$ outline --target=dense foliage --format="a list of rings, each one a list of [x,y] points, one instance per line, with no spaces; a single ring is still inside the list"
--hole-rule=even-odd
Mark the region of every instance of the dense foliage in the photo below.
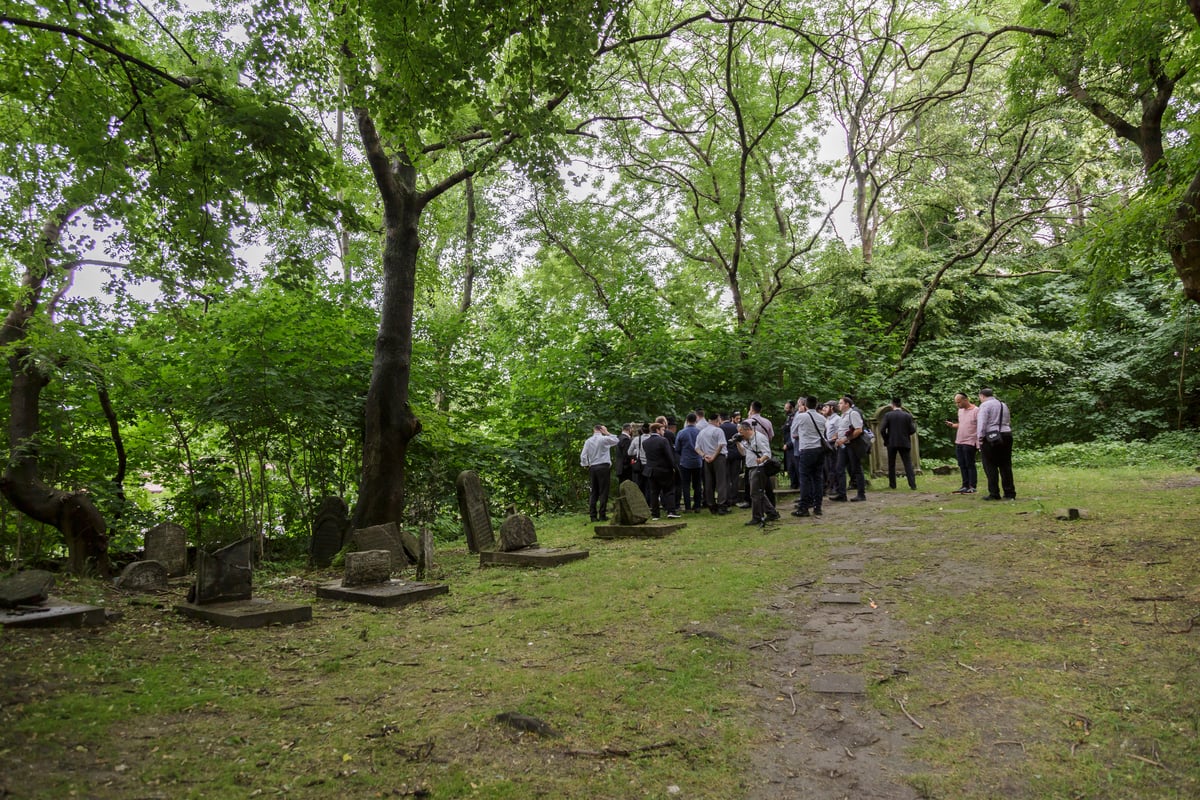
[[[37,434],[9,442],[13,459],[35,455],[41,481],[93,497],[116,550],[134,549],[147,526],[171,516],[205,546],[255,534],[281,547],[306,539],[313,510],[324,496],[359,497],[368,392],[379,372],[388,228],[366,155],[345,135],[345,115],[376,113],[392,165],[410,164],[421,204],[404,392],[421,432],[407,444],[403,523],[458,537],[453,481],[463,468],[480,472],[498,512],[510,503],[530,512],[577,508],[585,488],[577,451],[596,420],[612,426],[695,409],[743,409],[755,398],[778,420],[785,399],[853,393],[870,409],[899,394],[918,419],[926,459],[950,459],[954,393],[991,385],[1012,406],[1020,454],[1042,450],[1057,463],[1195,457],[1200,404],[1194,305],[1184,299],[1168,231],[1198,157],[1190,77],[1179,77],[1169,108],[1171,175],[1145,170],[1138,155],[1114,145],[1111,125],[1055,88],[1072,56],[1088,76],[1122,53],[1086,14],[1061,20],[1010,5],[752,2],[588,3],[589,22],[518,17],[538,4],[372,3],[356,11],[371,24],[347,35],[352,19],[304,6],[238,4],[191,16],[165,4],[152,20],[115,2],[75,15],[67,5],[0,2],[0,120],[5,121],[0,299],[26,314],[19,339],[6,339],[5,394],[17,397],[17,378],[44,377]],[[0,504],[0,561],[60,552],[61,535]],[[1195,49],[1197,31],[1179,10],[1165,12],[1169,68]],[[1137,3],[1111,11],[1089,0],[1070,7],[1129,20],[1141,49],[1155,46]],[[1132,63],[1103,76],[1135,95],[1147,78]],[[107,270],[102,292],[69,292],[79,270]],[[452,57],[440,82],[428,83],[421,65]],[[366,67],[373,57],[402,65],[386,81]],[[466,42],[487,41],[489,55],[471,63]],[[150,280],[159,288],[144,302],[132,290]],[[47,219],[65,224],[47,241]]]

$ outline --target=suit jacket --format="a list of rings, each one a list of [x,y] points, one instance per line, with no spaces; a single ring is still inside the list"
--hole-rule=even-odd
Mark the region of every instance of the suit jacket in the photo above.
[[[911,447],[911,436],[916,433],[916,427],[912,416],[906,409],[898,408],[889,412],[884,416],[880,431],[886,447],[896,449],[907,449]]]
[[[674,473],[677,464],[674,450],[669,441],[663,435],[651,435],[644,438],[643,445],[646,456],[646,466],[652,476],[661,477]]]

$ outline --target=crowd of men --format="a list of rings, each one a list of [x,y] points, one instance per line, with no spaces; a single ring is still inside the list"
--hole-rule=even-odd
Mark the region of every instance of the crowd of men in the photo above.
[[[808,395],[786,404],[781,437],[782,462],[771,454],[777,431],[757,400],[751,403],[744,419],[739,412],[706,412],[700,407],[689,413],[681,430],[673,418],[661,416],[651,423],[625,423],[617,436],[598,424],[580,452],[580,464],[590,471],[589,516],[591,522],[606,520],[613,465],[619,483],[632,480],[643,491],[654,519],[680,517],[682,513],[729,514],[734,507],[751,509],[750,525],[763,526],[780,518],[771,477],[778,473],[800,492],[791,515],[799,517],[822,516],[824,502],[861,502],[867,499],[865,471],[874,435],[851,395],[833,401],[820,402]],[[976,452],[981,453],[988,486],[987,500],[1014,499],[1011,418],[1008,406],[995,398],[992,389],[983,388],[976,406],[964,392],[955,396],[959,419],[945,423],[956,430],[956,454],[963,482],[956,494],[976,492]],[[910,489],[917,489],[910,445],[917,429],[912,415],[896,397],[881,420],[879,433],[888,453],[889,488],[896,489],[898,458]]]

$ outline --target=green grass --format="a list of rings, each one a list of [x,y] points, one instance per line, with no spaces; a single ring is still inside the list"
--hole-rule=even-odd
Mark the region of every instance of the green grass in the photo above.
[[[787,523],[767,535],[742,526],[743,516],[687,515],[688,528],[666,539],[599,541],[579,516],[537,520],[543,545],[588,547],[591,558],[550,570],[484,569],[463,548],[440,551],[438,567],[452,594],[393,611],[311,599],[313,585],[331,575],[275,569],[258,577],[257,594],[315,603],[312,624],[234,632],[189,621],[170,612],[183,590],[156,609],[91,581],[62,580],[59,595],[101,601],[126,617],[98,631],[7,631],[0,636],[0,754],[7,764],[0,785],[15,797],[398,797],[659,797],[734,798],[746,795],[750,753],[764,743],[745,685],[762,679],[755,645],[780,635],[784,621],[770,606],[796,580],[818,578],[829,567],[827,536],[854,543],[881,533],[853,523],[835,505],[820,525]],[[1200,630],[1179,634],[1200,611],[1200,486],[1193,471],[1043,467],[1018,470],[1018,503],[983,503],[964,497],[902,504],[872,492],[873,513],[886,513],[894,542],[866,567],[873,594],[906,629],[902,663],[868,660],[871,705],[895,717],[898,699],[924,725],[906,756],[920,766],[902,779],[925,798],[1194,797],[1200,792]],[[505,710],[541,717],[563,733],[560,739],[520,734],[492,720]],[[926,475],[921,489],[948,492],[958,481]],[[1086,518],[1072,523],[1055,519],[1067,506],[1083,509]],[[1132,599],[1151,596],[1179,597],[1158,603]]]

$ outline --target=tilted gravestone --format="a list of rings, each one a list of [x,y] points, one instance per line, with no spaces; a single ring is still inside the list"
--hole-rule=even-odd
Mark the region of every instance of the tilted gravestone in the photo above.
[[[55,581],[53,574],[42,570],[25,570],[12,575],[0,578],[0,627],[5,628],[27,627],[32,628],[75,628],[99,626],[107,623],[108,615],[104,608],[73,603],[55,598],[48,594]]]
[[[0,580],[0,608],[14,608],[21,606],[43,603],[48,599],[50,589],[54,586],[55,579],[52,573],[42,570],[24,570]]]
[[[356,552],[372,550],[387,550],[391,556],[392,571],[402,571],[409,563],[395,522],[389,522],[382,525],[377,525],[355,530],[351,535],[351,551]]]
[[[495,550],[495,539],[485,494],[478,473],[468,470],[460,473],[456,481],[456,491],[469,551],[475,553]]]
[[[173,522],[164,522],[145,532],[144,543],[144,561],[158,561],[166,570],[169,577],[179,577],[187,574],[187,532],[183,527]]]
[[[252,598],[252,575],[255,539],[248,537],[210,554],[202,550],[197,552],[196,581],[188,593],[187,603],[175,607],[177,611],[186,616],[230,628],[243,629],[260,627],[272,624],[290,624],[309,621],[312,617],[311,606],[256,598]]]
[[[499,534],[501,551],[510,552],[538,545],[533,520],[525,514],[512,514],[501,525]]]
[[[148,592],[161,591],[168,588],[168,571],[162,563],[154,560],[144,560],[128,564],[114,581],[115,585],[122,590],[133,592]]]
[[[252,595],[252,573],[253,539],[248,537],[209,554],[202,549],[197,552],[196,581],[189,592],[188,601],[201,605],[212,603],[250,599]]]
[[[350,528],[347,505],[341,497],[327,496],[322,501],[316,512],[312,527],[312,536],[309,553],[311,563],[318,568],[328,567],[345,543],[345,537]]]
[[[342,583],[342,587],[352,587],[388,582],[391,576],[392,554],[387,550],[365,550],[346,554],[344,575]]]
[[[644,524],[651,518],[651,511],[642,491],[633,481],[625,481],[620,484],[615,523],[623,526]]]

